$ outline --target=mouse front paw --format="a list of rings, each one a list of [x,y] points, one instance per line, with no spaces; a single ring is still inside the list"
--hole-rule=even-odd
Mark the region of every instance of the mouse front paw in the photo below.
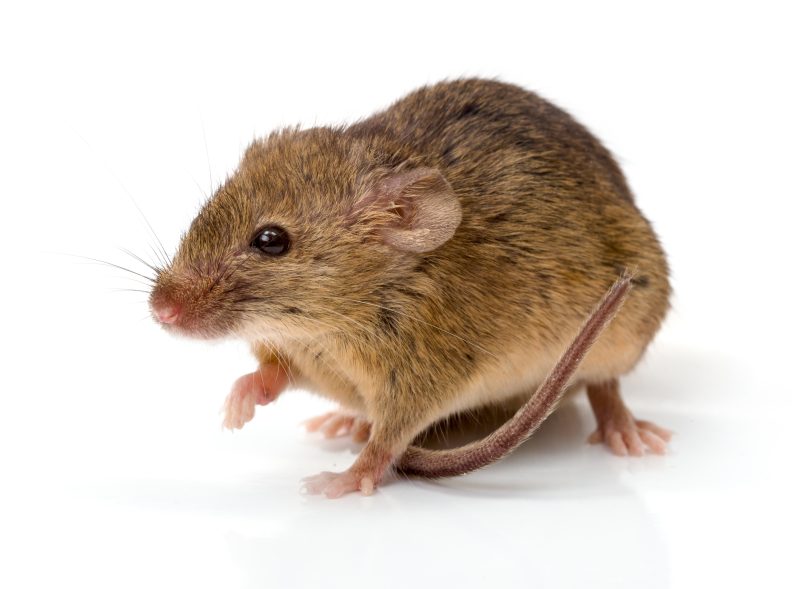
[[[236,380],[230,393],[224,403],[222,410],[224,414],[223,427],[232,430],[241,428],[254,417],[256,406],[269,404],[282,392],[288,380],[286,373],[281,367],[274,365],[267,365],[252,373],[244,375]]]
[[[308,432],[321,432],[325,438],[333,438],[351,435],[355,442],[366,442],[369,438],[371,427],[370,423],[364,418],[352,413],[345,412],[346,411],[333,411],[307,420],[304,424]]]
[[[604,442],[616,456],[643,456],[646,450],[656,454],[666,454],[667,444],[672,436],[671,432],[650,422],[636,419],[630,413],[626,415],[605,421],[590,435],[588,441],[592,444]]]

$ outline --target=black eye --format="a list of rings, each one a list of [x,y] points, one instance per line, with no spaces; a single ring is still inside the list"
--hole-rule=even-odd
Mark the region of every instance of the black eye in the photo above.
[[[253,239],[250,245],[268,255],[277,256],[287,253],[290,247],[290,239],[288,233],[282,228],[278,226],[267,226],[259,231]]]

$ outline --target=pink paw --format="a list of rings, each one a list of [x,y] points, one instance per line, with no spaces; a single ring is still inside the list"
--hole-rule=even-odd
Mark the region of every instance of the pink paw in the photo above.
[[[616,456],[643,456],[647,450],[660,455],[665,454],[668,443],[672,436],[671,432],[650,422],[641,420],[636,420],[629,414],[622,418],[606,422],[591,434],[588,440],[591,444],[604,442]]]
[[[273,365],[267,365],[254,372],[243,376],[236,380],[229,395],[226,399],[222,411],[224,412],[223,427],[229,429],[240,429],[254,417],[256,405],[266,405],[275,399],[286,385],[288,379],[285,372],[280,367]]]
[[[359,416],[341,411],[334,411],[312,418],[304,423],[308,432],[320,432],[327,438],[331,438],[343,436],[352,435],[354,441],[359,442],[364,442],[368,440],[371,427],[369,422]]]
[[[303,490],[308,493],[316,495],[323,494],[330,498],[337,498],[347,493],[359,491],[364,495],[371,495],[374,491],[376,484],[370,475],[357,474],[351,469],[341,473],[323,472],[317,475],[310,476],[303,479]]]

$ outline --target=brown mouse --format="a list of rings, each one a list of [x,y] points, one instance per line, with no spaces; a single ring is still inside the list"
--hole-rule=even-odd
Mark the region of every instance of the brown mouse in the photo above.
[[[204,206],[184,236],[172,263],[158,272],[150,300],[153,316],[170,332],[200,338],[240,337],[250,342],[260,367],[237,381],[226,402],[225,426],[238,429],[254,416],[255,405],[270,403],[287,385],[304,387],[337,401],[344,411],[311,421],[308,428],[332,435],[348,433],[368,442],[352,466],[344,473],[324,473],[306,480],[306,490],[334,497],[357,489],[368,495],[391,467],[428,477],[465,473],[501,457],[525,439],[554,408],[568,384],[585,384],[599,426],[589,441],[604,441],[617,454],[642,455],[647,449],[662,454],[670,433],[652,423],[635,420],[620,396],[618,378],[635,367],[666,315],[670,291],[666,258],[650,225],[639,211],[618,165],[602,144],[568,114],[531,92],[496,80],[466,79],[422,87],[383,111],[350,126],[281,130],[251,144],[236,170]],[[447,416],[487,406],[526,401],[515,417],[489,438],[458,450],[435,452],[409,446],[420,433]]]

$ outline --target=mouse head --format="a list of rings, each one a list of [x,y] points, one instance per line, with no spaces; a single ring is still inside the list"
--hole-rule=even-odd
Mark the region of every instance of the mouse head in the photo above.
[[[169,266],[159,272],[149,300],[154,318],[170,331],[194,337],[209,338],[235,336],[253,339],[308,338],[324,332],[361,330],[358,318],[382,285],[401,278],[413,266],[419,256],[441,247],[452,237],[461,221],[461,206],[448,181],[435,169],[405,161],[391,164],[375,150],[333,129],[292,130],[275,133],[249,146],[238,169],[210,199],[191,224]]]

